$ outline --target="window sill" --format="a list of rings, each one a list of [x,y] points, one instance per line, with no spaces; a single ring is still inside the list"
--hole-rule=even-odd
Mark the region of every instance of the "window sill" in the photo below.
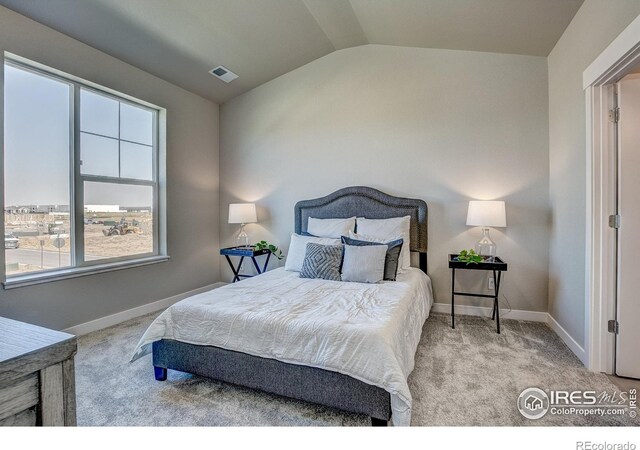
[[[160,255],[131,260],[108,263],[92,266],[71,268],[54,272],[50,272],[38,274],[31,274],[12,277],[6,280],[3,284],[5,290],[74,278],[108,272],[155,264],[168,261],[171,257]]]

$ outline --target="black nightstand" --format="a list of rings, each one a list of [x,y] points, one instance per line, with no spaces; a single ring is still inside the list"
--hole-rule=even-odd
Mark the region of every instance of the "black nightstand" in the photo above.
[[[458,254],[449,254],[448,264],[450,269],[452,269],[452,284],[451,307],[452,328],[455,328],[455,311],[454,300],[456,295],[487,298],[491,298],[494,300],[493,305],[492,320],[496,320],[497,332],[500,335],[499,307],[498,302],[501,277],[501,273],[507,271],[507,263],[498,257],[495,257],[493,262],[469,263],[457,261]],[[456,269],[475,270],[481,270],[492,271],[493,275],[495,291],[494,295],[472,293],[458,292],[455,291],[455,275]]]
[[[252,275],[239,274],[239,272],[245,257],[250,257],[258,274],[264,273],[267,268],[271,254],[271,252],[267,249],[257,250],[253,247],[238,247],[222,248],[220,251],[220,255],[224,255],[234,274],[233,282],[240,281],[241,277],[246,278],[254,276]],[[261,269],[255,257],[266,255],[266,259],[262,268]],[[236,269],[232,263],[230,256],[240,256],[240,259]]]

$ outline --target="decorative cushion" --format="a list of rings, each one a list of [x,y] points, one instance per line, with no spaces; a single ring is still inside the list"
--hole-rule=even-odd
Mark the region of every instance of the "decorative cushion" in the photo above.
[[[342,236],[342,243],[347,245],[356,246],[364,246],[379,245],[382,243],[387,245],[387,250],[384,265],[384,275],[383,279],[389,281],[395,281],[397,274],[399,262],[399,258],[403,244],[403,240],[399,239],[387,242],[373,241],[360,240],[345,236]],[[356,234],[352,233],[352,235],[357,236]]]
[[[306,252],[300,274],[300,278],[318,278],[335,281],[341,281],[340,267],[342,262],[342,254],[343,250],[342,245],[324,245],[313,243],[307,243],[306,248]]]
[[[325,245],[341,245],[340,239],[320,238],[312,236],[303,236],[295,234],[292,234],[288,251],[285,263],[285,270],[290,271],[300,272],[302,268],[306,252],[306,247],[307,243],[313,243]]]
[[[310,217],[308,220],[307,231],[310,235],[326,238],[334,238],[339,239],[343,235],[348,235],[349,232],[355,232],[356,218],[355,216],[347,219],[322,219]]]
[[[356,246],[348,245],[344,245],[344,256],[342,268],[342,281],[370,283],[377,283],[383,280],[385,260],[387,249],[387,245],[381,244],[374,244],[372,245],[360,245]]]
[[[399,217],[386,219],[377,219],[357,218],[357,234],[387,241],[395,240],[401,238],[403,239],[403,245],[401,251],[399,269],[405,269],[409,268],[411,264],[410,255],[410,216]],[[370,239],[362,239],[365,240],[372,240]]]

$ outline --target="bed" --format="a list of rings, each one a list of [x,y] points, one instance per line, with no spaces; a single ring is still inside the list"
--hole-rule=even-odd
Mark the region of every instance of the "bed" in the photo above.
[[[354,283],[300,278],[297,273],[276,269],[255,277],[182,300],[166,310],[152,323],[138,343],[132,361],[151,351],[156,380],[166,380],[168,369],[178,370],[276,394],[370,416],[373,425],[386,425],[391,418],[395,425],[410,425],[411,397],[406,380],[413,368],[415,353],[432,302],[431,283],[426,273],[427,229],[427,204],[422,200],[393,197],[368,187],[348,187],[321,198],[298,202],[295,206],[295,231],[299,234],[306,232],[308,218],[346,218],[354,216],[376,219],[410,216],[410,233],[411,251],[417,253],[420,268],[407,269],[398,275],[397,281],[374,284]]]

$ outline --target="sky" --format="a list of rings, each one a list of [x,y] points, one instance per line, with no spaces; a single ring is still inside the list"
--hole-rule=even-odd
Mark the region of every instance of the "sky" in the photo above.
[[[5,64],[5,120],[4,124],[5,180],[5,205],[54,204],[69,205],[70,163],[70,138],[72,131],[72,121],[70,117],[70,97],[74,88],[69,84],[10,66]],[[153,116],[151,112],[83,89],[81,96],[81,143],[82,173],[96,175],[118,176],[141,179],[151,179],[152,143],[152,126]],[[113,185],[101,183],[85,183],[85,204],[117,204],[123,206],[152,206],[152,191],[150,187]],[[118,137],[132,142],[118,141]]]

